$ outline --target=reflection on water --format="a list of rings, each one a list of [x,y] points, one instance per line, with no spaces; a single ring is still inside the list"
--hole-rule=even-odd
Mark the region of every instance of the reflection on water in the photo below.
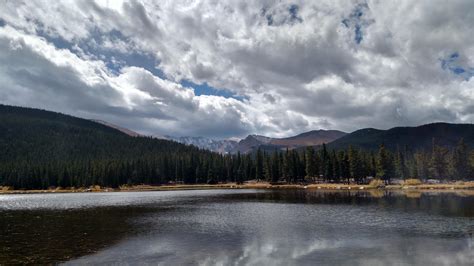
[[[36,195],[16,195],[0,196],[0,248],[0,263],[29,262],[66,262],[72,264],[97,263],[138,263],[187,264],[286,265],[290,264],[311,265],[320,264],[341,265],[421,264],[441,265],[445,264],[470,265],[474,264],[474,251],[473,240],[469,233],[474,231],[474,197],[451,194],[421,194],[415,196],[383,191],[331,192],[300,190],[267,191],[245,190],[199,191]]]
[[[36,262],[49,263],[66,260],[97,251],[117,242],[127,235],[131,235],[134,229],[127,224],[127,219],[134,216],[133,212],[129,213],[124,210],[104,208],[96,210],[62,211],[25,211],[1,212],[0,225],[1,230],[0,243],[2,250],[0,254],[0,262],[17,263],[27,262],[31,263]]]

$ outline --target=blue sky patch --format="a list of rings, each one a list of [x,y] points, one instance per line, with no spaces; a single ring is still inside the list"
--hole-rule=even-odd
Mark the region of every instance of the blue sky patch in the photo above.
[[[461,77],[465,80],[467,81],[472,77],[474,76],[474,68],[472,67],[467,66],[461,62],[460,61],[460,55],[458,52],[454,52],[451,54],[446,58],[445,59],[441,58],[440,60],[441,64],[441,68],[446,71],[448,71],[457,76]]]
[[[452,69],[453,73],[458,74],[458,75],[466,72],[463,68],[459,67],[454,67],[456,68]]]
[[[457,52],[453,52],[455,53],[451,54],[450,58],[453,59],[459,58],[459,53]]]
[[[365,18],[365,14],[369,11],[369,6],[365,3],[355,5],[353,10],[348,17],[343,19],[341,22],[346,28],[353,29],[354,35],[354,40],[358,45],[363,41],[364,37],[364,28],[374,22],[373,20]]]
[[[56,48],[61,49],[67,49],[72,51],[74,44],[71,43],[59,36],[52,36],[48,34],[42,30],[42,27],[38,27],[40,28],[37,31],[37,35],[43,38],[48,42],[53,43]]]
[[[106,33],[94,32],[88,40],[75,43],[74,42],[70,42],[60,37],[52,36],[40,29],[37,34],[42,37],[59,49],[66,49],[74,53],[77,53],[77,49],[73,48],[77,45],[85,53],[93,56],[103,61],[111,72],[118,75],[123,67],[132,66],[139,67],[148,70],[154,75],[167,81],[166,75],[159,68],[159,61],[152,55],[146,53],[134,51],[128,51],[127,53],[123,53],[117,50],[105,48],[102,47],[104,40],[103,36],[105,36],[112,41],[128,41],[126,37],[122,35],[119,31],[113,31]],[[205,83],[199,84],[194,83],[188,80],[182,80],[180,84],[194,89],[195,95],[210,95],[219,96],[227,98],[233,98],[240,101],[248,99],[248,97],[235,94],[226,89],[217,89]]]
[[[125,67],[126,66],[131,66],[140,67],[145,69],[149,71],[155,75],[163,79],[167,79],[164,73],[158,68],[159,62],[159,61],[155,59],[152,55],[141,53],[133,53],[131,54],[120,54],[114,55],[118,58],[123,61]],[[110,66],[113,67],[115,66]]]
[[[165,79],[165,76],[162,71],[158,69],[159,61],[154,58],[154,56],[143,52],[131,50],[124,53],[118,50],[102,48],[102,46],[107,37],[112,42],[118,42],[122,41],[126,43],[130,43],[130,40],[119,31],[114,30],[107,33],[94,32],[91,37],[92,41],[86,42],[79,45],[84,51],[100,57],[100,59],[104,61],[109,69],[116,74],[120,73],[121,67],[132,66],[139,67],[149,71],[160,78]]]
[[[104,41],[104,35],[112,41],[127,41],[129,40],[118,31],[112,31],[107,33],[95,32],[93,33],[88,41],[70,42],[60,37],[50,35],[42,30],[38,30],[37,34],[45,39],[59,49],[66,49],[77,54],[77,50],[73,47],[77,46],[87,54],[91,55],[104,62],[109,70],[113,73],[117,75],[120,73],[122,67],[129,66],[139,67],[147,70],[159,77],[166,80],[165,74],[157,67],[159,65],[159,61],[154,58],[154,56],[146,53],[135,51],[128,51],[127,53],[123,53],[117,50],[102,48]]]
[[[237,100],[242,101],[245,99],[249,99],[247,97],[234,94],[228,90],[222,89],[217,89],[213,87],[208,85],[207,83],[197,84],[192,82],[188,80],[181,80],[181,85],[192,88],[194,89],[195,95],[199,96],[200,95],[210,95],[219,96],[227,98],[233,98]]]
[[[291,4],[288,10],[290,15],[290,22],[297,22],[301,23],[302,22],[302,18],[298,16],[299,8],[299,6],[295,4]]]
[[[267,14],[269,15],[266,15],[267,24],[268,26],[272,26],[273,24],[273,16],[271,14]]]
[[[349,19],[345,18],[347,19],[343,19],[342,22],[346,28],[349,28],[350,27],[350,23]]]
[[[265,18],[268,26],[280,26],[286,24],[292,25],[296,23],[302,23],[303,21],[302,17],[299,14],[299,6],[295,4],[291,4],[291,5],[280,8],[268,9],[264,7],[260,10],[260,15]]]
[[[355,28],[355,40],[357,44],[360,44],[363,39],[363,35],[362,30],[360,25],[356,25]]]

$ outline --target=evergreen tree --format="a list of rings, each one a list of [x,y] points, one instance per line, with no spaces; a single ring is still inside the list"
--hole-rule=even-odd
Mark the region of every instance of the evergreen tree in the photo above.
[[[406,179],[407,177],[407,172],[404,157],[402,153],[400,151],[398,147],[397,146],[397,150],[394,163],[395,165],[395,172],[397,177],[402,179]]]
[[[377,171],[377,177],[389,183],[391,178],[390,174],[390,164],[391,164],[389,155],[385,148],[386,147],[382,144],[381,143],[378,154],[376,167]]]
[[[319,171],[320,169],[320,174],[324,176],[322,177],[326,180],[327,177],[326,177],[328,165],[329,163],[329,157],[325,143],[324,142],[320,153],[320,164]]]
[[[435,140],[433,140],[431,159],[430,166],[430,170],[433,177],[439,179],[443,179],[447,178],[448,168],[449,165],[448,160],[448,156],[449,150],[446,148],[435,144]]]
[[[354,147],[350,146],[349,147],[348,151],[349,165],[349,169],[351,178],[353,178],[357,183],[361,182],[363,177],[362,175],[361,162],[358,151],[352,148]]]
[[[268,155],[264,154],[264,173],[264,177],[266,181],[271,182],[272,180],[272,168],[270,158]]]
[[[431,176],[429,168],[430,168],[430,161],[429,154],[422,152],[416,152],[413,157],[414,157],[414,167],[416,167],[416,172],[419,178],[424,179],[429,179]]]
[[[306,155],[305,160],[306,158],[306,163],[305,165],[307,178],[310,180],[314,180],[317,174],[316,169],[317,171],[315,157],[315,152],[313,147],[312,146],[308,146],[306,149]]]
[[[280,170],[280,162],[279,155],[277,151],[275,151],[272,155],[272,161],[271,165],[272,169],[271,181],[273,182],[277,182],[279,179],[281,175]]]
[[[466,144],[465,144],[463,139],[461,139],[452,154],[452,158],[450,164],[451,175],[452,179],[457,180],[462,180],[466,179],[469,173],[469,169],[468,154]]]
[[[331,157],[331,162],[332,160],[331,166],[332,164],[332,170],[333,174],[332,178],[335,182],[339,182],[341,177],[340,166],[339,160],[335,150],[332,150]]]
[[[285,180],[287,182],[291,182],[290,177],[291,160],[290,157],[288,147],[284,155],[282,155],[282,162],[283,160],[282,167],[282,176]]]
[[[263,156],[262,152],[260,148],[258,148],[256,155],[256,160],[255,164],[256,168],[256,173],[255,177],[258,181],[259,180],[263,179]]]

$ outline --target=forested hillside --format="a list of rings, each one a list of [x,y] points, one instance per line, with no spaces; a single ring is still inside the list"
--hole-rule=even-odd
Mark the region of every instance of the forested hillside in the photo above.
[[[192,146],[187,146],[175,142],[144,137],[132,137],[110,127],[88,120],[52,112],[34,109],[0,105],[0,183],[11,186],[22,188],[45,188],[51,186],[88,186],[94,184],[106,186],[115,186],[128,183],[161,183],[178,178],[188,182],[195,182],[196,169],[207,169],[210,161],[221,157],[210,152],[200,150]]]
[[[418,143],[411,143],[391,149],[386,148],[379,139],[375,138],[373,142],[380,141],[376,150],[359,148],[359,143],[348,143],[335,150],[324,146],[317,150],[310,146],[301,151],[297,149],[282,151],[266,152],[260,149],[251,154],[223,155],[166,140],[130,136],[116,129],[88,120],[42,110],[0,105],[0,185],[27,189],[55,187],[86,187],[92,185],[115,187],[124,184],[162,184],[170,181],[188,183],[242,182],[253,179],[271,181],[298,182],[319,180],[327,182],[366,182],[368,177],[377,177],[389,181],[394,178],[406,179],[410,178],[450,180],[459,180],[472,179],[474,175],[474,153],[461,137],[454,145],[445,145],[443,140],[422,139],[418,141],[430,141],[429,148],[415,149]]]
[[[354,147],[361,148],[368,150],[377,150],[380,144],[384,144],[386,148],[394,151],[399,147],[403,147],[407,146],[412,150],[416,150],[431,149],[432,142],[433,138],[439,146],[440,145],[452,148],[456,146],[460,139],[464,139],[465,144],[470,148],[474,148],[474,124],[469,124],[432,123],[415,127],[397,127],[386,130],[382,130],[370,128],[362,129],[355,131],[340,138],[328,144],[328,148],[337,149],[345,148],[349,145],[353,145]]]

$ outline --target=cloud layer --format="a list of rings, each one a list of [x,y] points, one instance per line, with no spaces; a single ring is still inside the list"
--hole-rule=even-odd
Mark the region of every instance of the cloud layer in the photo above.
[[[0,103],[44,108],[89,118],[106,120],[146,134],[169,135],[197,135],[222,138],[243,136],[250,133],[285,136],[312,129],[327,128],[349,131],[364,127],[386,128],[403,125],[414,125],[436,121],[469,122],[474,121],[474,36],[469,32],[474,19],[470,11],[474,9],[472,1],[369,1],[253,1],[249,3],[241,1],[84,1],[0,1]],[[211,91],[222,90],[226,94],[202,93],[203,86]]]

